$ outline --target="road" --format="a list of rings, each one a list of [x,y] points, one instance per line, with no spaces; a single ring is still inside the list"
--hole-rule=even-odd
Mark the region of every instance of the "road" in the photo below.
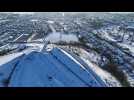
[[[16,38],[13,42],[14,42],[21,38],[24,34],[21,34],[20,36]]]
[[[12,41],[12,42],[16,42],[17,41],[23,36],[25,35],[23,34],[21,34],[21,35],[17,37],[17,38]],[[0,49],[7,47],[11,44],[7,42],[8,43],[0,47]]]

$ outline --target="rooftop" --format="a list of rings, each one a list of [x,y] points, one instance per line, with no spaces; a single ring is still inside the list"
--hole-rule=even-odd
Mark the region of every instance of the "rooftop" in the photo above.
[[[70,54],[63,50],[58,48],[54,48],[52,51],[44,53],[33,51],[30,53],[29,54],[20,56],[9,62],[1,66],[0,67],[0,86],[19,87],[104,87],[106,86],[102,80],[97,75],[97,74],[87,67],[83,66],[83,64],[79,61],[73,58]]]

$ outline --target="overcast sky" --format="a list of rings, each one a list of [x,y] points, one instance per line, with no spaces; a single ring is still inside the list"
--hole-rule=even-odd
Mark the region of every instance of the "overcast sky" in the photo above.
[[[21,14],[34,14],[34,12],[0,12],[1,13],[8,13]]]
[[[14,13],[14,14],[33,14],[37,12],[1,12],[1,13]],[[134,13],[134,12],[108,12],[108,13],[114,13],[114,14],[129,14],[129,13]],[[82,13],[82,12],[68,12],[68,13]],[[91,12],[91,13],[98,13],[98,12]],[[87,12],[87,13],[90,13],[90,12]],[[84,13],[85,13],[85,12]],[[100,12],[99,12],[100,13]],[[103,13],[103,12],[102,12]]]
[[[33,14],[35,12],[14,12],[12,13],[23,14]],[[134,13],[134,12],[108,12],[110,13],[123,14]],[[82,13],[80,12],[72,12],[75,13]],[[71,11],[70,13],[72,13]],[[91,13],[93,13],[92,11]],[[96,11],[95,13],[97,13]],[[90,13],[90,12],[89,11],[89,13]]]
[[[109,12],[112,13],[121,14],[125,14],[134,13],[134,12]]]
[[[35,12],[14,12],[12,13],[21,14],[33,14]]]

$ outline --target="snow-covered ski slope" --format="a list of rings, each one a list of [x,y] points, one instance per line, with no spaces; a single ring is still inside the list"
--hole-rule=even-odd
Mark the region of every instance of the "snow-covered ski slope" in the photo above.
[[[69,54],[63,50],[58,48],[54,48],[52,51],[44,53],[33,51],[30,53],[26,55],[23,55],[1,66],[0,67],[0,86],[19,87],[105,87],[106,85],[99,77],[95,72],[91,71],[83,66],[80,62],[75,59]]]

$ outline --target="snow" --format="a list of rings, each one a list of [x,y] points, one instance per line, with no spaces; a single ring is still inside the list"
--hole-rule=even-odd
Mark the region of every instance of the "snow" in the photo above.
[[[23,15],[26,14],[31,15],[35,13],[36,12],[5,12],[3,13],[8,13],[19,14]]]
[[[16,58],[17,57],[21,56],[23,53],[14,53],[12,54],[7,55],[3,56],[0,56],[0,66]]]
[[[56,43],[62,41],[69,43],[70,42],[78,42],[78,37],[76,35],[72,34],[65,34],[58,32],[56,32],[56,30],[52,25],[53,21],[48,21],[50,29],[52,30],[52,33],[48,35],[45,39],[46,41],[50,41],[52,43]]]
[[[109,40],[117,42],[115,41],[117,40],[115,40],[111,37],[108,35],[109,34],[105,32],[104,36],[106,36],[104,37],[108,39]]]
[[[113,86],[120,87],[121,85],[119,81],[116,81],[118,80],[114,78],[116,77],[114,77],[109,73],[101,69],[96,65],[92,63],[88,60],[82,57],[81,57],[89,66],[92,70],[96,72],[98,76],[99,76],[106,82],[107,79],[109,82],[109,84],[107,83],[105,83],[109,85],[109,86]]]
[[[103,28],[99,30],[98,30],[98,32],[97,31],[92,31],[95,32],[96,34],[101,34],[101,36],[102,38],[105,38],[111,41],[116,42],[116,40],[111,37],[107,31],[109,31],[107,29],[103,29]],[[117,30],[114,29],[113,31],[112,28],[110,30],[112,30],[113,33],[117,33]],[[99,32],[99,33],[98,33]]]
[[[39,38],[41,39],[31,40],[34,42],[43,42],[44,38]]]
[[[29,37],[27,41],[27,42],[31,42],[33,38],[37,35],[37,33],[33,33],[35,34],[31,34],[33,35]]]
[[[35,22],[40,21],[36,19],[32,19],[32,20],[29,21]]]
[[[33,51],[41,51],[43,48],[44,44],[32,43],[28,43],[26,44],[21,44],[17,45],[19,44],[16,45],[17,49],[21,48],[23,46],[27,46],[28,48],[23,50],[23,51],[10,54],[2,56],[0,56],[0,66],[16,58],[17,57],[21,56],[23,54],[28,54],[32,52]],[[13,46],[12,45],[12,47],[13,47]],[[9,48],[10,48],[10,47],[9,46]]]
[[[117,44],[125,48],[128,48],[132,55],[134,56],[134,46],[123,43],[119,43]]]
[[[8,44],[1,46],[0,49],[1,50],[9,46],[9,42]]]
[[[91,69],[97,73],[97,76],[98,74],[101,78],[101,79],[105,81],[106,80],[108,80],[110,84],[109,86],[120,86],[122,85],[118,82],[120,81],[116,81],[118,80],[109,73],[103,70],[98,66],[90,61],[88,57],[88,56],[91,54],[87,52],[83,50],[82,50],[80,55],[80,59],[81,57],[88,65]]]
[[[0,18],[0,23],[6,22],[10,20],[1,20]]]
[[[72,34],[64,34],[56,32],[56,33],[49,34],[46,38],[46,41],[51,41],[49,42],[54,43],[62,41],[69,43],[72,42],[78,42],[78,37],[76,35]]]
[[[24,34],[21,34],[20,36],[16,38],[13,42],[14,42],[21,38]]]
[[[50,20],[46,22],[49,22],[47,23],[53,24],[55,22]]]

